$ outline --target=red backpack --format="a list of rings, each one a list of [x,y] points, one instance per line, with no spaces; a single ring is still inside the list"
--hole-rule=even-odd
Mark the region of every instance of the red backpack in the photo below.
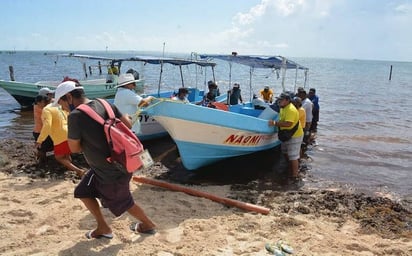
[[[90,107],[86,104],[82,104],[76,108],[81,110],[103,126],[108,144],[111,150],[111,156],[107,158],[108,162],[118,165],[130,173],[132,173],[142,167],[143,163],[141,154],[143,151],[143,145],[137,137],[120,119],[116,118],[112,108],[106,100],[101,99],[97,99],[104,107],[109,117],[106,121]],[[147,158],[147,155],[143,156]]]

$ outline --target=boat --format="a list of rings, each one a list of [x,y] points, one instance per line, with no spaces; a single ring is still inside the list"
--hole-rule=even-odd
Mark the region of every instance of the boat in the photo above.
[[[160,65],[160,72],[159,81],[156,92],[150,93],[144,93],[144,78],[137,81],[136,92],[143,96],[152,96],[158,98],[166,98],[170,99],[177,92],[174,90],[162,90],[161,86],[162,82],[163,65],[167,65],[179,66],[180,74],[181,87],[187,87],[189,91],[188,100],[193,103],[201,101],[206,92],[200,89],[196,86],[192,87],[185,84],[182,70],[182,66],[193,65],[212,69],[212,74],[216,64],[212,62],[203,60],[177,58],[167,57],[145,56],[136,56],[124,58],[111,58],[98,56],[70,53],[68,54],[57,54],[58,57],[66,57],[84,60],[90,60],[99,61],[98,67],[101,72],[101,66],[114,67],[120,72],[122,65],[126,62],[139,62],[144,65],[149,64],[156,65]],[[51,89],[56,88],[60,81],[42,81],[35,83],[26,83],[11,81],[0,81],[0,86],[15,98],[19,102],[22,107],[31,107],[36,96],[40,88],[47,87]],[[100,98],[106,98],[109,102],[113,103],[113,99],[116,92],[116,88],[117,82],[115,78],[113,82],[107,83],[105,79],[84,80],[79,82],[84,87],[86,96],[91,99]],[[142,114],[133,118],[139,119],[141,123],[141,133],[137,136],[143,141],[157,138],[167,136],[167,131],[152,117]],[[223,94],[218,97],[217,101],[222,102],[226,101],[227,95]],[[83,68],[85,72],[85,76],[87,76],[87,71],[85,63],[83,63]],[[100,64],[100,60],[106,62],[106,64]]]
[[[47,87],[53,90],[63,81],[39,81],[34,83],[22,82],[10,80],[11,81],[0,80],[0,87],[4,89],[8,93],[20,104],[22,108],[31,108],[35,98],[41,88]],[[80,84],[84,87],[85,92],[88,97],[92,99],[99,98],[110,98],[115,96],[117,81],[107,82],[107,78],[100,78],[98,79],[87,79],[79,80]],[[103,60],[109,63],[114,60],[110,58],[84,55],[68,54],[59,54],[58,57],[69,57],[82,58],[94,60]],[[142,79],[137,82],[137,87],[143,88],[144,80]],[[83,68],[85,72],[85,77],[87,78],[86,66],[83,62]]]
[[[42,88],[47,87],[53,90],[62,82],[60,81],[41,81],[34,83],[19,82],[15,81],[10,81],[0,80],[0,87],[4,89],[8,93],[20,104],[22,108],[27,108],[32,106],[34,99],[38,94],[39,90]],[[92,99],[97,98],[107,98],[114,97],[116,92],[115,83],[106,83],[106,79],[95,79],[91,80],[78,81],[84,88],[85,92],[88,97]]]
[[[167,131],[176,144],[184,167],[189,171],[193,171],[228,158],[245,155],[272,148],[280,145],[277,134],[277,129],[268,125],[268,119],[277,119],[278,114],[269,107],[265,109],[257,109],[249,102],[242,104],[227,106],[227,110],[205,107],[193,104],[186,104],[165,99],[157,99],[156,102],[143,109],[143,112],[155,118]],[[268,68],[282,71],[284,69],[303,69],[306,77],[308,69],[282,57],[269,57],[226,55],[205,55],[205,58],[220,58],[231,63],[238,63],[250,67],[251,71],[256,68]]]

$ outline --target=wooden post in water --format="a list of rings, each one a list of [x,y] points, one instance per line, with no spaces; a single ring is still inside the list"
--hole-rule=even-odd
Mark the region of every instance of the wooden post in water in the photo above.
[[[86,63],[83,63],[83,68],[86,79],[88,76],[86,67]]]
[[[390,68],[389,81],[391,80],[392,74],[392,70],[393,66],[391,64]]]
[[[9,67],[9,71],[10,79],[11,81],[15,81],[14,74],[14,70],[13,66],[10,65]]]
[[[99,75],[103,75],[102,74],[101,62],[99,60],[98,63]]]

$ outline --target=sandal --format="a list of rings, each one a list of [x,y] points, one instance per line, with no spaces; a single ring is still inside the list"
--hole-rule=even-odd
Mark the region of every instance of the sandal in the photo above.
[[[111,239],[113,238],[113,234],[112,233],[96,235],[94,233],[95,230],[91,230],[86,233],[85,234],[86,238],[89,239],[98,239],[102,238]]]
[[[137,222],[130,224],[130,230],[134,232],[137,232],[143,234],[147,234],[152,235],[156,233],[156,230],[155,229],[151,229],[143,230],[142,227],[142,223]]]

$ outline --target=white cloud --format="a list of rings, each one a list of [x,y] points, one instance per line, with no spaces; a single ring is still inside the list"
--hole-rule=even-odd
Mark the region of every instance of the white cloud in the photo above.
[[[240,25],[248,25],[254,22],[258,17],[263,16],[266,12],[266,11],[270,6],[272,1],[268,0],[261,0],[263,1],[259,4],[250,8],[250,11],[246,13],[238,13],[233,17],[233,21],[235,25],[239,24]]]
[[[305,5],[305,0],[263,0],[258,4],[251,7],[248,11],[243,13],[239,12],[232,19],[232,27],[223,31],[218,34],[218,42],[222,47],[226,46],[227,48],[231,47],[237,49],[241,52],[255,53],[256,54],[271,52],[276,52],[280,49],[284,49],[289,48],[289,44],[282,39],[282,42],[276,41],[282,38],[279,32],[278,27],[283,25],[278,24],[283,18],[299,12],[303,12]]]
[[[404,14],[411,14],[412,12],[412,4],[403,4],[396,6],[394,9],[396,12]]]
[[[305,2],[305,0],[274,0],[273,2],[275,7],[280,13],[280,14],[284,16],[288,16],[296,12],[304,6]]]
[[[246,38],[253,33],[253,28],[231,27],[233,28],[230,29],[217,34],[220,39],[234,41]]]
[[[289,16],[295,13],[299,10],[303,9],[305,5],[305,0],[262,0],[260,3],[250,8],[248,12],[244,13],[238,12],[233,18],[233,23],[236,27],[236,25],[250,25],[254,23],[257,19],[265,15],[272,10],[274,10],[282,16]],[[323,0],[319,0],[320,3]]]

